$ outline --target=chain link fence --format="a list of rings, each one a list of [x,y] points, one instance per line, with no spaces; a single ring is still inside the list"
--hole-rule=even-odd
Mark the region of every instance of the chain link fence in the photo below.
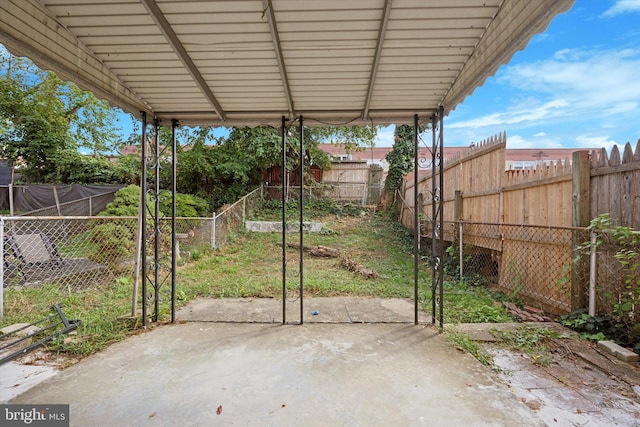
[[[138,223],[138,217],[7,217],[0,219],[0,230],[4,243],[2,250],[2,279],[3,287],[11,286],[32,287],[48,284],[53,284],[70,291],[107,284],[121,277],[133,278],[135,272]],[[176,222],[177,257],[184,258],[211,248],[213,225],[213,218],[178,218]],[[160,224],[162,257],[170,257],[171,241],[171,218],[162,218]],[[151,253],[153,242],[148,241],[147,254]],[[153,236],[152,222],[148,231],[148,236]]]
[[[588,264],[586,271],[573,262],[576,244],[589,240],[589,230],[578,228],[547,227],[467,222],[445,222],[444,238],[447,242],[445,264],[446,274],[457,278],[461,277],[471,283],[485,285],[495,291],[501,292],[507,300],[541,309],[550,314],[556,315],[567,314],[572,310],[572,299],[586,301],[589,279]],[[572,295],[572,290],[579,289],[580,295]]]
[[[601,231],[592,233],[592,238],[588,247],[586,241],[582,243],[581,259],[590,257],[591,264],[596,270],[592,273],[593,307],[596,312],[618,318],[622,323],[635,324],[640,327],[640,231],[630,230],[623,235]],[[640,333],[640,329],[636,333]]]
[[[260,207],[264,196],[264,187],[259,187],[248,194],[233,204],[225,207],[218,213],[214,215],[211,237],[211,248],[217,248],[222,247],[240,231],[244,226],[246,219],[252,217],[254,212]]]
[[[373,205],[377,205],[380,200],[382,192],[382,186],[378,185],[369,185],[365,183],[333,183],[303,186],[303,196],[306,201],[315,201],[325,199],[329,199],[341,204],[345,204],[349,203],[362,206]],[[262,188],[265,200],[282,200],[282,186],[266,186]],[[300,186],[288,186],[287,200],[299,200]]]
[[[135,257],[139,230],[137,217],[61,216],[0,217],[0,232],[4,244],[1,249],[1,276],[3,287],[12,286],[34,287],[44,284],[55,284],[70,290],[108,283],[120,277],[133,277],[137,261]],[[263,197],[260,187],[211,218],[177,218],[175,230],[176,236],[176,254],[179,261],[224,245],[236,234],[240,232],[248,216],[259,207]],[[171,218],[164,217],[159,220],[160,243],[160,258],[171,258]],[[154,223],[149,217],[147,223],[147,255],[153,253]]]

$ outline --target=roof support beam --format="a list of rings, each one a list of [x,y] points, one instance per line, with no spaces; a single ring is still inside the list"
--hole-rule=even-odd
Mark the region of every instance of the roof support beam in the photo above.
[[[155,0],[142,0],[142,2],[152,18],[189,72],[194,80],[208,100],[212,106],[215,112],[223,122],[226,118],[225,113],[202,75],[173,30],[171,26],[158,6]]]
[[[381,53],[383,46],[387,27],[392,4],[392,0],[385,0],[385,4],[378,34],[378,37],[375,54],[369,79],[369,84],[366,98],[362,114],[362,118],[366,120],[368,117],[370,105],[375,83],[376,76],[380,61]]]
[[[295,109],[290,89],[286,68],[284,61],[275,15],[272,2],[271,0],[263,0],[263,9],[268,21],[272,40],[274,45],[274,49],[279,68],[283,86],[288,106],[290,119],[296,118]]]
[[[137,114],[142,110],[152,115],[152,106],[148,105],[135,91],[125,85],[114,72],[108,67],[73,34],[68,28],[63,26],[54,15],[37,0],[0,0],[0,42],[14,55],[28,57],[42,69],[51,70],[63,79],[73,81],[84,90],[90,90],[99,98],[105,99],[126,111]]]

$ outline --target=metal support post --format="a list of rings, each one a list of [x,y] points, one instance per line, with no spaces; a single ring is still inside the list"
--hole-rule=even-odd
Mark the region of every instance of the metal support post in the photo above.
[[[418,198],[418,166],[419,168],[418,155],[419,127],[419,121],[417,113],[414,117],[414,192],[413,190],[414,198],[414,324],[418,325],[419,304],[418,297],[419,264],[420,258],[420,230]]]
[[[141,142],[142,146],[141,169],[141,186],[140,190],[141,194],[139,212],[142,232],[141,245],[142,294],[142,323],[143,327],[147,327],[147,303],[146,299],[147,291],[147,280],[146,276],[147,268],[147,252],[146,248],[147,232],[147,214],[146,194],[147,188],[147,137],[146,133],[147,125],[147,117],[146,112],[142,111],[142,131]]]
[[[176,270],[177,266],[176,241],[176,214],[177,208],[176,204],[177,184],[177,140],[176,135],[178,124],[177,120],[173,119],[172,122],[172,224],[171,247],[171,322],[176,323],[175,311],[176,289]]]
[[[437,229],[436,225],[437,217],[437,193],[436,178],[437,156],[436,131],[437,121],[436,115],[432,115],[432,144],[431,153],[432,157],[431,161],[432,171],[432,177],[431,181],[432,185],[431,192],[432,205],[431,226],[432,230],[431,237],[432,269],[432,293],[431,297],[432,303],[432,323],[435,324],[437,304],[436,303],[437,275],[438,266],[439,262],[437,250]]]
[[[160,155],[159,120],[155,118],[154,125],[155,129],[154,174],[154,266],[153,275],[154,297],[154,308],[153,321],[157,323],[159,311],[159,288],[160,284],[159,277],[159,272],[160,238],[160,214],[159,210],[160,176]]]
[[[439,180],[439,194],[438,201],[439,205],[438,209],[439,213],[439,242],[440,260],[444,260],[444,212],[443,208],[444,200],[444,158],[443,154],[444,136],[444,108],[441,104],[439,108],[439,149],[438,153],[439,160],[438,164]],[[438,276],[439,288],[439,325],[442,330],[444,325],[443,318],[443,292],[444,270],[442,262],[439,262],[438,266],[439,268]]]
[[[432,115],[432,232],[432,256],[433,260],[432,267],[432,323],[436,322],[436,308],[438,308],[439,326],[443,328],[443,264],[442,266],[444,241],[443,238],[444,227],[443,206],[443,187],[444,183],[443,168],[443,143],[444,139],[443,124],[444,109],[441,105],[437,114]]]
[[[304,209],[303,205],[304,199],[303,195],[304,177],[304,121],[303,116],[300,116],[299,134],[300,138],[300,148],[299,159],[300,173],[299,182],[300,186],[299,197],[299,262],[299,276],[300,280],[299,287],[300,309],[300,324],[303,325],[303,275],[304,271],[303,260],[303,248],[304,244],[303,229],[303,213]]]
[[[287,271],[286,264],[287,260],[286,251],[286,240],[287,242],[286,233],[287,233],[286,226],[286,211],[287,199],[286,195],[287,191],[287,169],[286,165],[287,157],[286,151],[287,151],[286,135],[287,131],[285,125],[285,117],[282,116],[281,126],[282,136],[282,165],[281,169],[282,185],[282,324],[286,325],[286,293],[287,289],[286,284],[286,277]]]

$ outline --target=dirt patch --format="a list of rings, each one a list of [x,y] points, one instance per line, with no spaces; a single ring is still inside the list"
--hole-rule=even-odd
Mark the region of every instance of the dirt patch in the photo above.
[[[594,344],[587,341],[575,339],[555,339],[548,346],[552,359],[548,367],[535,364],[531,357],[523,352],[506,348],[495,342],[486,342],[481,345],[492,355],[499,378],[534,412],[545,422],[550,425],[564,426],[601,425],[640,426],[640,365],[636,363],[627,363],[612,358],[598,350]]]
[[[76,363],[81,360],[81,357],[73,356],[66,353],[58,353],[45,348],[41,348],[32,351],[18,358],[16,361],[22,365],[41,366],[46,366],[51,367],[57,370],[62,370]]]

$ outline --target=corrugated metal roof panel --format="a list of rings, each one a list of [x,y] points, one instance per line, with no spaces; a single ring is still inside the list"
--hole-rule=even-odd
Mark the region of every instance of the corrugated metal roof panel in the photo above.
[[[0,4],[0,42],[15,54],[28,56],[43,68],[48,68],[134,114],[144,110],[167,122],[175,118],[186,124],[232,125],[237,124],[279,123],[282,116],[292,119],[299,115],[318,123],[372,123],[410,122],[414,114],[431,115],[441,105],[449,112],[536,34],[544,30],[554,16],[567,10],[574,0],[540,0],[529,2],[518,0],[242,0],[3,0]]]

